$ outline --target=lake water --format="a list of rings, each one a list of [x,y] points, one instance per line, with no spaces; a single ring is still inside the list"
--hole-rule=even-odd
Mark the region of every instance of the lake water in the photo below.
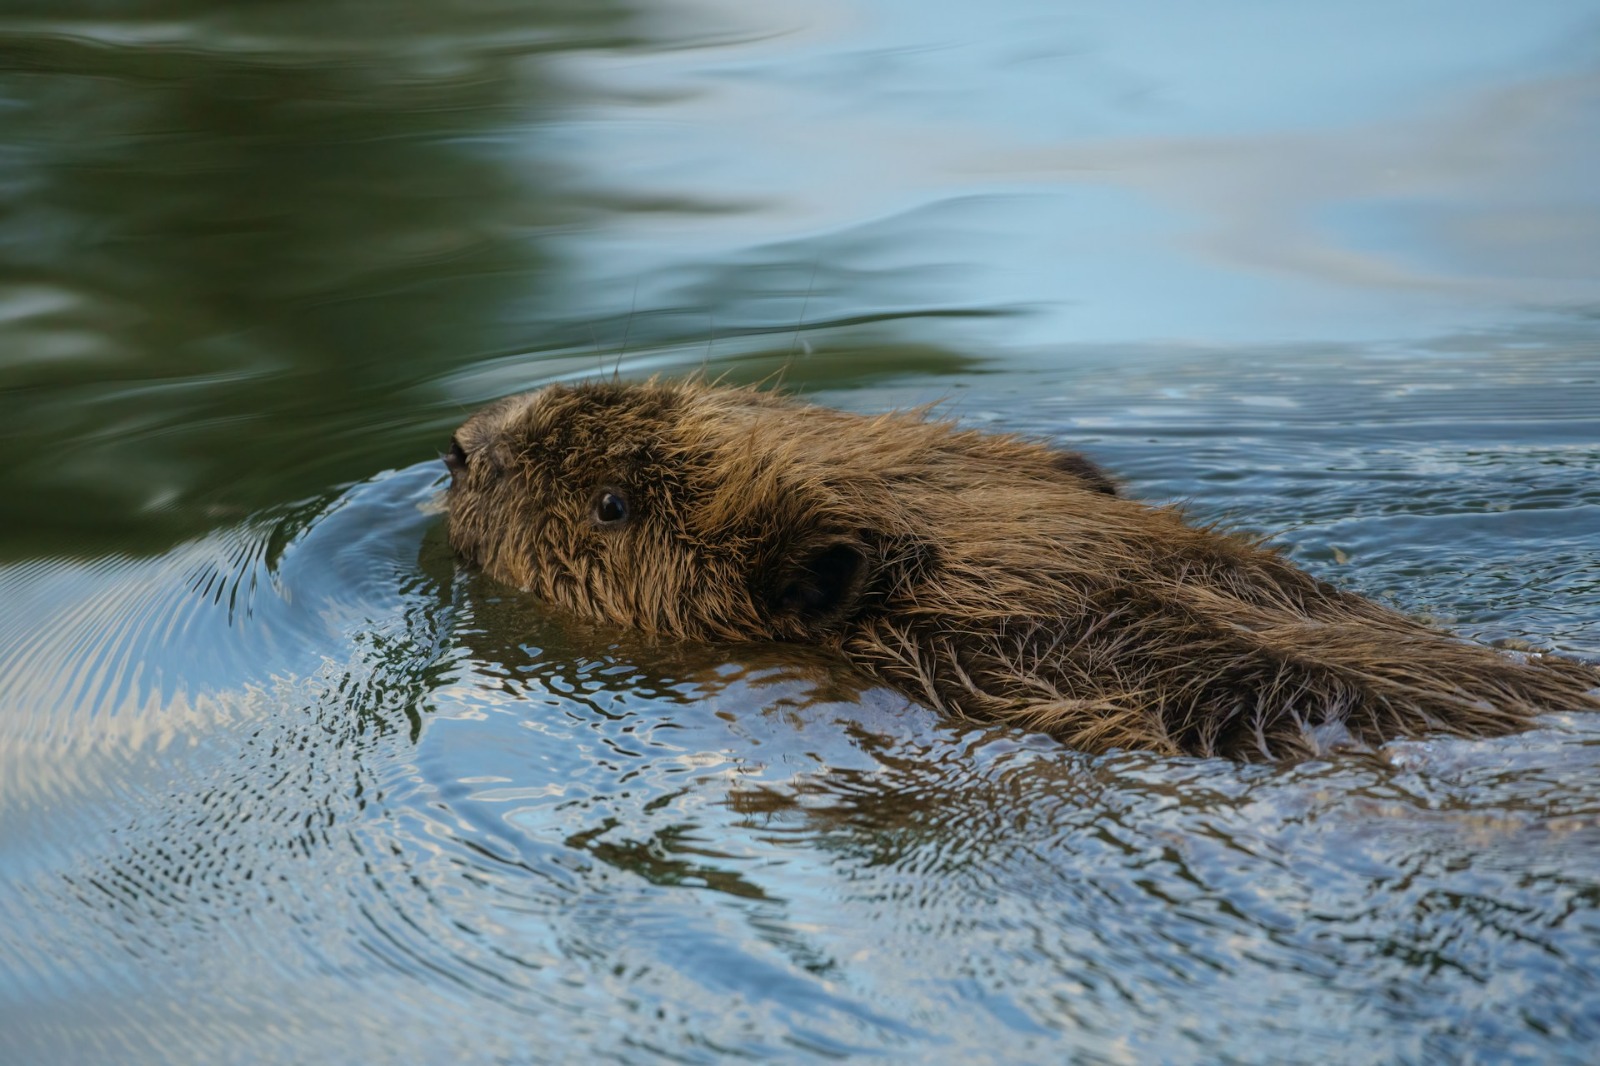
[[[1144,497],[1276,537],[1308,569],[1476,638],[1600,658],[1600,17],[1592,3],[1408,2],[1291,5],[828,0],[803,6],[699,2],[11,0],[0,14],[0,435],[6,444],[0,548],[0,1062],[947,1062],[1590,1062],[1600,1035],[1600,715],[1556,714],[1512,739],[1395,743],[1382,755],[1273,767],[1125,754],[1088,758],[1037,735],[950,721],[801,648],[669,646],[585,625],[460,568],[446,546],[437,502],[449,432],[480,402],[556,379],[714,370],[865,412],[937,401],[951,418],[1081,447]]]

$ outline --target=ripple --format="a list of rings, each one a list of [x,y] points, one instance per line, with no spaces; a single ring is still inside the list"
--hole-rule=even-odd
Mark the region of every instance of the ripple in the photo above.
[[[532,1022],[545,1044],[610,1059],[958,1055],[966,1060],[1193,1060],[1233,1046],[1243,1026],[1288,1060],[1348,1059],[1350,1047],[1395,1046],[1403,1057],[1515,1056],[1534,1030],[1556,1049],[1598,1039],[1600,730],[1594,715],[1552,715],[1520,737],[1394,745],[1377,757],[1261,767],[1130,754],[1085,758],[1041,736],[947,721],[805,649],[668,645],[577,621],[457,567],[440,536],[432,465],[391,473],[146,559],[16,564],[2,582],[28,610],[3,618],[7,837],[0,844],[0,928],[20,930],[0,970],[0,991],[23,1008],[23,1047],[146,1048],[145,1056],[288,1058],[310,1044],[398,1060],[470,1031],[474,1053],[517,1059]],[[1206,507],[1250,507],[1270,521],[1299,516],[1295,551],[1310,564],[1415,607],[1461,611],[1463,629],[1534,631],[1579,645],[1592,628],[1592,454],[1570,441],[1395,448],[1404,426],[1366,440],[1339,425],[1251,423],[1254,438],[1191,430],[1192,409],[1166,422],[1159,405],[1104,431],[1099,443],[1157,484],[1201,484],[1197,470],[1223,470]],[[1001,427],[1059,424],[1060,406],[995,403]],[[93,1037],[70,1027],[70,1006],[96,1002]],[[1309,371],[1295,415],[1326,401]]]
[[[94,785],[82,777],[97,758],[131,758],[143,749],[161,750],[203,731],[219,716],[240,712],[225,696],[288,675],[314,673],[331,640],[395,602],[394,574],[413,567],[404,554],[429,518],[416,505],[436,477],[431,470],[420,469],[380,479],[347,496],[212,534],[153,559],[37,560],[0,567],[0,598],[19,607],[0,620],[0,759],[0,802],[18,807],[43,800],[53,789]],[[321,546],[337,539],[346,545],[336,553]]]

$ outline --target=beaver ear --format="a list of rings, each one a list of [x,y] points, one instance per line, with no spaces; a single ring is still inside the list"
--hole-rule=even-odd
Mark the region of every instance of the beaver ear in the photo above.
[[[1066,452],[1055,452],[1051,455],[1050,464],[1052,469],[1070,475],[1092,491],[1114,496],[1118,494],[1118,488],[1114,480],[1095,463],[1078,453]]]
[[[785,554],[767,588],[767,604],[775,618],[797,622],[809,631],[827,627],[847,618],[853,613],[863,594],[868,568],[867,554],[861,542],[847,536],[832,536],[798,546]]]

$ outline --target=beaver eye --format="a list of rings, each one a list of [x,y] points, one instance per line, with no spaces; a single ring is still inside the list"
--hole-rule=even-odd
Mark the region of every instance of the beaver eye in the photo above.
[[[625,523],[629,515],[629,507],[625,497],[619,490],[607,488],[596,492],[591,505],[591,518],[598,527],[605,529],[616,528]]]

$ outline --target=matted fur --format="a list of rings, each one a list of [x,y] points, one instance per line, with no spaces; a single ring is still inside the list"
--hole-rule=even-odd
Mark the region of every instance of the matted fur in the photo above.
[[[828,646],[914,697],[953,714],[1018,722],[1093,753],[1116,747],[1241,758],[1274,758],[1318,752],[1329,734],[1369,744],[1432,732],[1485,736],[1518,730],[1538,711],[1596,708],[1600,671],[1559,657],[1513,657],[1438,632],[1357,595],[1336,590],[1248,538],[1186,524],[1179,512],[1122,498],[1092,462],[1026,440],[965,430],[916,412],[861,417],[770,393],[693,382],[555,386],[499,402],[471,417],[452,442],[449,526],[454,549],[494,577],[590,617],[681,639],[797,641]],[[626,502],[627,519],[604,526],[595,516],[605,492]]]

